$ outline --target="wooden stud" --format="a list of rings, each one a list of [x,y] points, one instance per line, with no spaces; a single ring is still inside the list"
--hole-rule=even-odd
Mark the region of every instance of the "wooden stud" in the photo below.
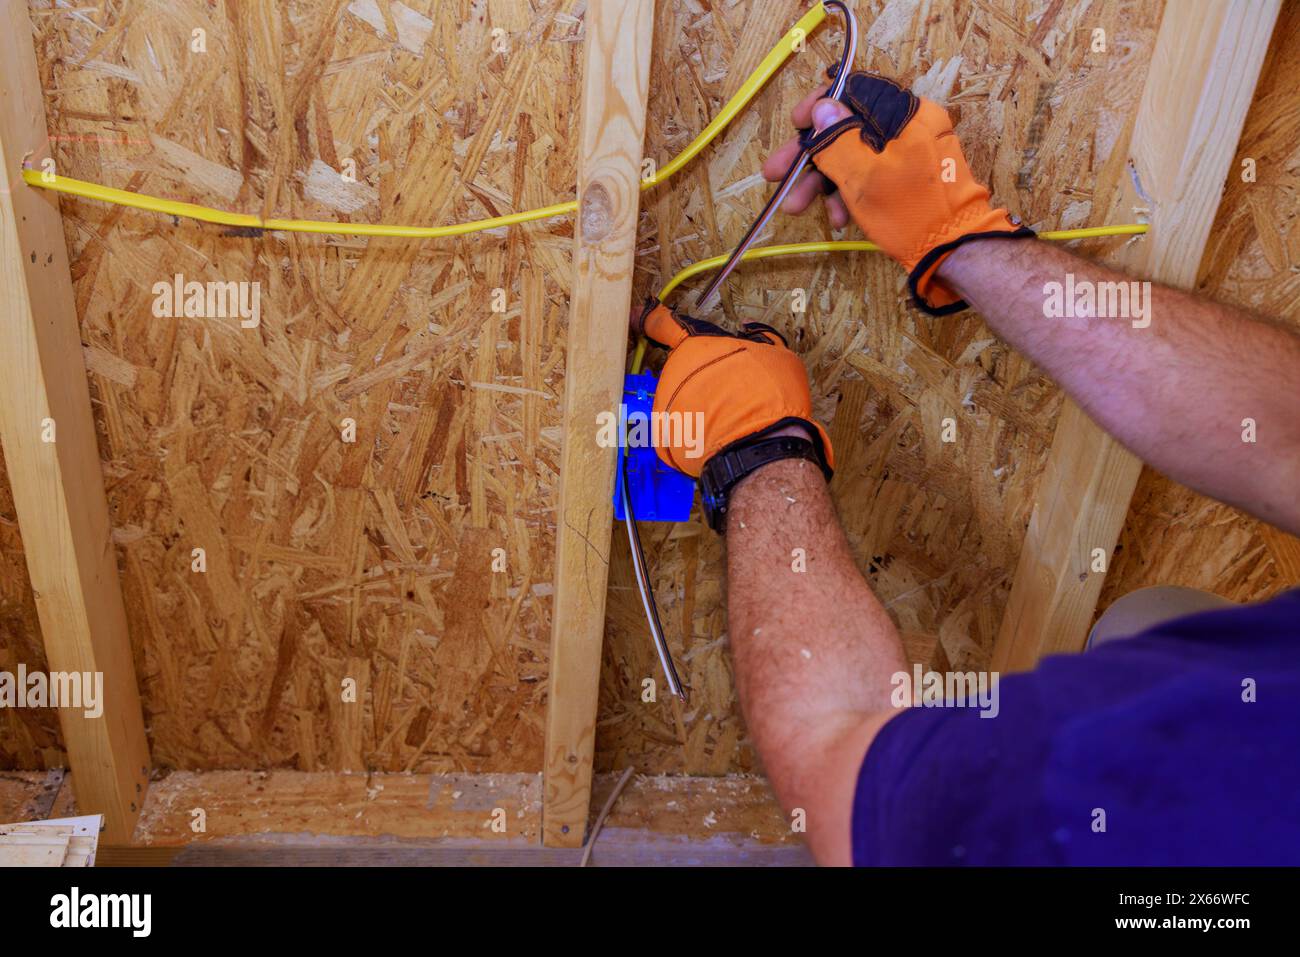
[[[611,532],[616,450],[597,445],[598,414],[619,408],[625,362],[653,23],[653,0],[594,0],[587,9],[578,183],[579,208],[574,253],[575,274],[567,337],[563,444],[545,760],[543,841],[551,846],[578,846],[583,842],[590,794]]]
[[[1280,0],[1203,0],[1197,3],[1172,3],[1166,6],[1131,140],[1129,175],[1108,221],[1129,222],[1135,210],[1148,209],[1152,229],[1144,241],[1128,246],[1117,264],[1131,274],[1178,287],[1193,286],[1280,7]],[[1058,422],[993,655],[992,668],[998,672],[1029,669],[1045,654],[1082,650],[1092,622],[1105,575],[1091,570],[1091,555],[1100,547],[1109,561],[1115,549],[1142,464],[1068,400]]]
[[[82,813],[103,813],[107,841],[129,841],[148,783],[149,758],[109,520],[61,217],[55,199],[26,185],[20,175],[25,161],[39,168],[50,155],[44,107],[26,2],[10,2],[0,8],[0,156],[7,188],[0,200],[0,344],[5,367],[0,379],[0,434],[50,670],[103,674],[103,714],[90,719],[82,708],[60,708],[59,715],[69,761],[76,774]]]

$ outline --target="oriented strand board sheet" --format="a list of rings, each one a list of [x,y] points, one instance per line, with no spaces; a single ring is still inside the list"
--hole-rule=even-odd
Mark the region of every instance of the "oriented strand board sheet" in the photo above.
[[[571,227],[567,219],[455,240],[420,242],[295,235],[232,235],[228,229],[69,200],[63,206],[117,547],[154,758],[161,766],[484,771],[540,769]],[[582,39],[574,2],[218,2],[157,0],[70,7],[31,2],[59,170],[71,176],[224,208],[288,217],[430,224],[475,219],[571,198],[575,178],[570,88]],[[186,282],[258,282],[259,320],[159,316],[156,285],[180,274]],[[28,648],[37,643],[16,578],[13,535],[5,525],[5,628]],[[10,760],[39,765],[52,736],[25,718]]]

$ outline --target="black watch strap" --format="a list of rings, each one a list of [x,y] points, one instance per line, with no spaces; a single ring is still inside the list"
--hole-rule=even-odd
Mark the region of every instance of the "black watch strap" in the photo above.
[[[817,464],[829,482],[832,473],[818,444],[805,437],[787,436],[748,438],[732,445],[713,456],[706,464],[700,476],[700,484],[703,509],[710,528],[719,533],[724,532],[731,490],[744,478],[763,466],[782,459],[805,459]]]

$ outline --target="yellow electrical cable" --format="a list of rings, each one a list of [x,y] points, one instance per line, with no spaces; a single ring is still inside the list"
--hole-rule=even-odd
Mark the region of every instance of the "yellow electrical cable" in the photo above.
[[[827,13],[823,4],[819,2],[794,25],[768,54],[718,114],[688,146],[652,177],[643,182],[643,190],[664,181],[677,172],[721,132],[748,103],[784,63],[797,47],[802,47],[805,37],[826,19]]]
[[[1038,238],[1051,241],[1066,241],[1082,239],[1124,235],[1139,235],[1147,233],[1150,225],[1142,223],[1134,224],[1120,224],[1064,230],[1044,231],[1037,234]]]
[[[828,252],[879,251],[879,247],[870,241],[825,241],[754,247],[744,254],[741,261],[746,261],[805,253]],[[1145,224],[1120,224],[1114,225],[1039,232],[1037,238],[1054,241],[1063,241],[1110,236],[1145,234],[1149,227]],[[707,258],[688,265],[679,271],[660,291],[659,298],[663,299],[685,281],[701,273],[715,269],[725,264],[730,254]]]
[[[774,245],[750,248],[742,257],[742,262],[788,255],[833,252],[860,252],[879,251],[879,247],[870,241],[825,241]],[[1039,232],[1037,238],[1053,241],[1064,241],[1111,236],[1145,234],[1150,227],[1146,224],[1119,224],[1114,225]],[[658,298],[662,301],[682,283],[698,274],[718,268],[726,263],[730,255],[721,255],[697,261],[678,271],[661,289]],[[642,366],[646,349],[646,338],[638,339],[632,362],[632,374],[638,374]]]
[[[742,262],[793,254],[823,252],[878,251],[880,247],[868,241],[840,241],[836,242],[813,242],[753,247],[743,255]],[[725,264],[730,253],[701,260],[686,266],[673,276],[660,292],[659,297],[661,301],[683,282],[701,273],[714,270]]]
[[[22,178],[31,186],[122,206],[228,226],[269,230],[354,236],[393,236],[407,238],[445,238],[574,213],[578,202],[571,201],[471,222],[439,226],[419,226],[388,224],[355,224],[324,221],[281,219],[263,219],[256,215],[236,213],[124,190],[32,169],[24,169]],[[703,150],[744,108],[797,48],[801,48],[805,37],[826,19],[827,13],[823,5],[819,3],[803,16],[778,42],[717,115],[690,144],[653,175],[642,179],[641,189],[646,190],[666,181]]]

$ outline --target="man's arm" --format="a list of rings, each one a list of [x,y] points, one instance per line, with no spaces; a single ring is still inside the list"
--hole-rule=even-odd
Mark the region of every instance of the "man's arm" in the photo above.
[[[891,676],[906,669],[901,642],[894,625],[856,567],[820,471],[811,462],[787,460],[768,465],[736,486],[727,523],[728,613],[730,642],[741,706],[770,782],[787,813],[801,807],[806,814],[808,844],[819,864],[851,864],[851,816],[857,777],[867,748],[881,726],[895,713],[890,704]]]
[[[1043,242],[1019,243],[978,239],[955,249],[940,266],[937,275],[982,314],[994,332],[1046,371],[1098,424],[1151,466],[1188,487],[1245,510],[1291,533],[1300,532],[1300,337],[1227,306],[1153,283],[1137,328],[1129,318],[1047,318],[1043,312],[1049,283],[1065,286],[1067,274],[1073,274],[1073,284],[1130,283],[1131,278]],[[1253,419],[1257,442],[1243,442],[1243,423]]]
[[[989,192],[973,179],[946,111],[881,78],[850,79],[850,100],[873,115],[865,119],[815,90],[794,109],[795,127],[813,126],[816,173],[806,173],[783,204],[787,212],[800,213],[824,193],[825,177],[835,180],[840,191],[826,199],[832,224],[844,225],[850,218],[907,270],[915,299],[938,315],[962,298],[975,307],[997,334],[1044,369],[1102,427],[1147,463],[1189,487],[1239,507],[1292,533],[1300,532],[1300,336],[1226,306],[1152,283],[1144,315],[1125,318],[1047,318],[1048,283],[1119,283],[1132,284],[1133,278],[1084,260],[1047,243],[1022,239],[1003,209],[989,211]],[[766,178],[777,180],[801,147],[795,138],[773,153],[763,167]],[[1242,441],[1247,419],[1253,420],[1255,442]]]
[[[691,448],[679,430],[666,430],[656,451],[665,464],[697,477],[709,471],[710,502],[720,509],[727,536],[729,632],[737,686],[746,721],[776,795],[787,811],[803,810],[808,841],[819,863],[851,863],[851,819],[858,769],[877,730],[891,715],[891,677],[905,667],[899,634],[857,569],[831,503],[823,468],[834,465],[830,438],[813,417],[805,367],[775,330],[761,324],[746,324],[738,334],[678,313],[653,300],[632,317],[633,331],[670,350],[655,392],[655,414],[700,422],[700,444]],[[743,448],[763,462],[752,471],[732,454]],[[812,459],[790,456],[799,446],[822,451]],[[709,462],[723,455],[727,466],[710,472]]]
[[[879,77],[850,78],[856,120],[843,105],[809,96],[795,111],[796,127],[815,126],[814,161],[820,172],[807,174],[787,199],[786,209],[798,213],[824,192],[824,175],[841,189],[828,201],[836,226],[851,218],[908,271],[913,295],[929,311],[944,315],[964,297],[981,310],[997,332],[1045,368],[1118,438],[1168,473],[1297,531],[1300,520],[1285,485],[1300,459],[1300,425],[1285,415],[1296,407],[1297,346],[1286,334],[1170,289],[1154,293],[1152,327],[1138,330],[1119,320],[1049,321],[1043,315],[1043,286],[1071,271],[1095,281],[1119,277],[1032,240],[971,176],[945,112]],[[770,462],[733,487],[727,518],[729,630],[737,684],[746,720],[776,794],[787,811],[806,811],[809,844],[820,863],[850,863],[854,790],[866,749],[892,714],[891,677],[906,666],[897,632],[855,566],[819,469],[801,459]],[[734,337],[658,306],[643,313],[635,329],[671,350],[656,394],[655,411],[700,415],[707,435],[705,459],[796,419],[813,439],[830,440],[813,420],[805,373],[774,331]],[[1241,463],[1240,419],[1250,417],[1277,440],[1262,463]],[[801,147],[793,140],[770,158],[764,172],[777,179]],[[661,447],[663,461],[699,477],[703,466]],[[807,571],[796,571],[799,548]]]

